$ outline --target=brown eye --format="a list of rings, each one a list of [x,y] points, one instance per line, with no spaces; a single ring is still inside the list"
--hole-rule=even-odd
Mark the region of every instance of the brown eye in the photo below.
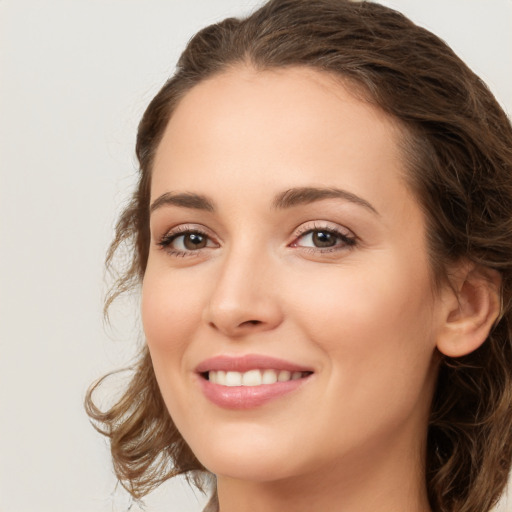
[[[312,234],[312,241],[315,247],[322,248],[331,247],[335,246],[338,240],[339,236],[327,231],[314,231]]]
[[[202,234],[196,233],[191,233],[184,235],[182,235],[183,243],[184,248],[188,250],[194,250],[201,249],[207,246],[207,242],[208,238]],[[181,237],[177,237],[178,240]]]
[[[158,245],[165,249],[169,254],[182,256],[196,252],[202,249],[217,247],[217,245],[207,234],[197,231],[188,230],[177,233],[164,235]]]
[[[331,250],[344,249],[356,245],[356,240],[354,236],[340,232],[334,229],[313,229],[304,233],[294,242],[293,246],[320,250],[324,249],[326,250],[333,249]]]

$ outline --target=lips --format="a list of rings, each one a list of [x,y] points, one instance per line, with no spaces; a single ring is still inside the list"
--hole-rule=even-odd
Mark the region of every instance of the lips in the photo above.
[[[313,372],[310,368],[284,360],[262,355],[246,355],[241,357],[225,356],[219,356],[205,360],[197,366],[196,371],[199,376],[199,382],[204,395],[212,402],[221,407],[231,409],[246,409],[261,406],[270,401],[284,396],[298,389],[309,380]]]
[[[246,372],[255,369],[264,369],[284,370],[292,372],[312,372],[313,369],[284,360],[272,357],[261,355],[249,355],[241,356],[217,356],[206,360],[200,363],[195,370],[199,373],[203,373],[211,371],[227,371]]]

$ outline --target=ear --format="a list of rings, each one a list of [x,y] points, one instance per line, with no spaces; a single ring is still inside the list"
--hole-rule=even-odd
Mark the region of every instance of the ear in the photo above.
[[[460,265],[451,276],[450,283],[445,286],[442,292],[442,324],[437,336],[437,348],[443,354],[450,357],[459,357],[471,353],[483,344],[500,313],[501,307],[501,275],[495,270],[467,263]]]

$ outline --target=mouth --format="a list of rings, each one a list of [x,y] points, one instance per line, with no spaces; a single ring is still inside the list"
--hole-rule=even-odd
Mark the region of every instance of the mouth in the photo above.
[[[309,381],[314,373],[312,369],[287,361],[260,355],[248,355],[240,357],[224,356],[218,356],[202,362],[196,369],[199,379],[200,386],[206,398],[219,407],[230,409],[248,409],[258,407],[298,390]]]
[[[285,382],[302,379],[307,377],[314,372],[308,371],[295,371],[272,369],[253,369],[245,372],[216,370],[211,370],[207,372],[201,372],[201,377],[211,383],[229,387],[236,387],[240,386],[251,387],[255,387],[265,385],[271,385],[280,382]]]

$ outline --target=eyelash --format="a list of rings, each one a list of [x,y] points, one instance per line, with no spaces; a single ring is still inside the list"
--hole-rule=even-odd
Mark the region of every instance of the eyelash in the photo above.
[[[313,227],[307,225],[298,231],[293,242],[288,246],[300,248],[311,253],[318,253],[323,254],[341,251],[345,250],[349,250],[357,244],[357,237],[343,232],[337,228],[318,225],[314,224]],[[211,248],[207,246],[196,249],[183,250],[173,248],[172,245],[178,238],[194,235],[206,238],[206,243],[211,242],[217,244],[212,237],[207,234],[205,230],[195,227],[184,225],[176,228],[162,236],[157,245],[163,249],[172,256],[177,257],[190,257],[199,255],[202,249]],[[315,233],[321,233],[333,236],[339,241],[335,246],[322,247],[308,247],[299,245],[298,241],[308,235],[312,235]]]
[[[202,249],[190,250],[182,250],[173,248],[171,244],[179,238],[193,235],[197,235],[206,238],[207,243],[213,239],[203,230],[199,228],[185,225],[178,227],[163,235],[157,245],[159,246],[172,256],[177,257],[182,257],[197,256]]]
[[[323,225],[315,224],[312,226],[305,226],[298,231],[294,242],[290,245],[293,247],[300,247],[304,250],[314,253],[320,253],[322,254],[348,250],[354,247],[357,243],[357,238],[349,232],[342,232],[339,228]],[[308,235],[312,235],[315,233],[321,233],[334,236],[339,241],[334,246],[324,247],[306,247],[298,245],[298,241]]]

